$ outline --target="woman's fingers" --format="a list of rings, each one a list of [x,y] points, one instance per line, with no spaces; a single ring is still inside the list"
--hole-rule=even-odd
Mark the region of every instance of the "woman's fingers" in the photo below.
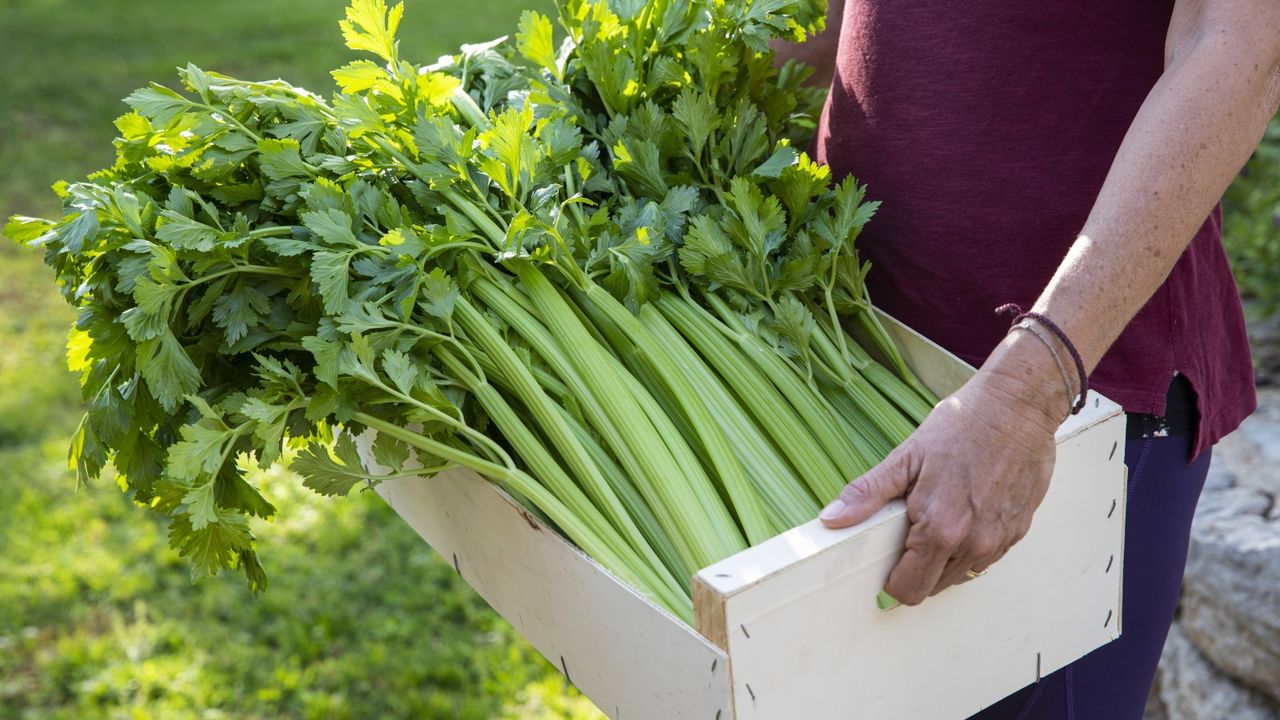
[[[977,579],[970,574],[981,576],[993,565],[1001,560],[1010,548],[1006,548],[992,556],[980,557],[970,554],[953,558],[949,561],[931,595],[936,595],[950,587]]]
[[[962,538],[957,531],[938,530],[936,524],[918,523],[912,526],[908,534],[906,551],[891,573],[884,590],[905,605],[917,605],[930,596],[945,571],[948,562]]]
[[[908,460],[910,449],[905,445],[892,453],[882,462],[859,478],[848,484],[837,497],[823,509],[819,516],[824,525],[830,528],[844,528],[863,522],[893,499],[904,496],[914,480]]]

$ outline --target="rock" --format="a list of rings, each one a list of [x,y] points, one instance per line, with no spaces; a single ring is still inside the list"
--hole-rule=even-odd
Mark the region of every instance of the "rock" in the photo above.
[[[1271,523],[1253,513],[1222,511],[1215,515],[1211,506],[1209,518],[1198,521],[1193,530],[1182,603],[1181,625],[1187,636],[1208,659],[1224,672],[1280,701],[1280,523]],[[1257,510],[1258,497],[1235,492],[1241,487],[1213,494],[1223,500],[1223,506],[1241,510]],[[1237,498],[1233,505],[1224,499],[1229,493]]]
[[[1222,439],[1214,451],[1214,463],[1220,472],[1227,472],[1234,476],[1237,485],[1253,487],[1274,498],[1280,496],[1280,388],[1259,388],[1258,396],[1259,404],[1258,410],[1243,422],[1239,429]]]
[[[1160,680],[1158,672],[1149,696],[1142,720],[1169,720],[1167,711],[1160,696]]]
[[[1259,385],[1280,385],[1280,313],[1275,313],[1269,319],[1250,322],[1248,328],[1256,369],[1256,377]]]
[[[1280,720],[1280,386],[1259,388],[1259,410],[1214,449],[1214,459],[1194,521],[1179,623],[1172,627],[1145,720]]]
[[[1237,685],[1217,671],[1175,625],[1171,630],[1162,658],[1159,674],[1159,697],[1168,720],[1280,720],[1280,709],[1269,703],[1259,694]]]
[[[1244,421],[1239,430],[1258,450],[1261,460],[1268,465],[1273,465],[1280,462],[1280,412],[1273,406],[1261,405],[1258,411]],[[1263,390],[1263,395],[1269,395],[1275,392]]]
[[[1225,489],[1206,491],[1201,497],[1197,506],[1193,527],[1193,537],[1198,530],[1219,519],[1248,516],[1263,517],[1272,504],[1272,500],[1260,491],[1246,487],[1231,487]]]
[[[1233,472],[1226,468],[1224,463],[1219,460],[1215,460],[1210,466],[1207,475],[1204,487],[1204,492],[1210,492],[1233,487],[1238,483]]]

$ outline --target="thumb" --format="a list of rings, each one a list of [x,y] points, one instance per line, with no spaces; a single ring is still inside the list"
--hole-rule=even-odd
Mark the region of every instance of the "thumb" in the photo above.
[[[910,464],[907,460],[908,454],[905,446],[892,453],[882,462],[859,478],[848,484],[835,499],[821,511],[819,518],[828,528],[844,528],[863,522],[892,500],[905,495],[911,482]]]

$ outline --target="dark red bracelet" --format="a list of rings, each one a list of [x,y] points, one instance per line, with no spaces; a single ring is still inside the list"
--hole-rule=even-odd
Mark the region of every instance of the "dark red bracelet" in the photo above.
[[[1063,330],[1053,321],[1043,314],[1031,311],[1025,313],[1018,305],[1010,303],[996,309],[997,315],[1015,315],[1011,325],[1016,325],[1026,319],[1035,320],[1053,333],[1067,349],[1074,363],[1080,379],[1080,390],[1077,401],[1072,405],[1071,414],[1078,414],[1084,407],[1088,391],[1088,378],[1082,358],[1074,345]]]

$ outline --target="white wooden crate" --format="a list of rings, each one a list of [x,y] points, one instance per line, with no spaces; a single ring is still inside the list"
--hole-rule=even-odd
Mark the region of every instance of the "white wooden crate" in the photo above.
[[[1125,489],[1123,413],[1117,404],[1093,394],[1087,408],[1058,429],[1057,464],[1050,490],[1026,538],[983,577],[951,589],[917,607],[880,611],[874,600],[901,552],[907,528],[904,503],[895,501],[861,526],[831,531],[815,520],[700,571],[694,580],[697,631],[645,599],[524,510],[505,493],[470,471],[452,471],[432,479],[398,479],[381,484],[379,494],[499,612],[613,720],[787,720],[794,718],[869,720],[960,720],[1119,636]],[[886,317],[884,322],[914,371],[940,397],[952,392],[972,374],[973,369],[914,332]],[[374,468],[365,437],[360,445],[366,461]]]

